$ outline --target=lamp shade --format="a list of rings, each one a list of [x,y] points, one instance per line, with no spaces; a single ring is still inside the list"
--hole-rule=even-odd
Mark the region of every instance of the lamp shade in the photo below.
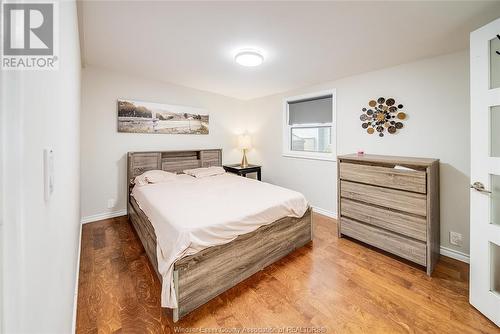
[[[250,149],[251,147],[251,137],[247,134],[243,134],[238,137],[238,147],[241,149]]]

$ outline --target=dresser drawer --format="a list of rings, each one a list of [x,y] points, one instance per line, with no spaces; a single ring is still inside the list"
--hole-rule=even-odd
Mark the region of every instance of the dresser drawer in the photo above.
[[[340,179],[381,186],[391,188],[404,190],[421,193],[426,193],[426,171],[413,171],[401,170],[380,166],[375,166],[342,162],[340,165]]]
[[[422,241],[426,241],[427,234],[426,227],[426,219],[422,217],[407,214],[363,203],[341,198],[341,211],[342,215],[363,222],[396,232],[400,234],[414,238]]]
[[[404,237],[386,230],[360,223],[344,217],[341,217],[341,233],[401,257],[424,266],[426,265],[426,244],[409,238]]]
[[[422,216],[426,216],[426,212],[427,208],[426,203],[426,195],[398,190],[384,188],[368,185],[360,184],[341,180],[341,197],[342,197],[380,206],[406,212]]]

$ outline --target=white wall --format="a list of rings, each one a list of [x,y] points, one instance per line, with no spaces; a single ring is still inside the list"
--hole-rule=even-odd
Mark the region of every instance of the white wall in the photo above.
[[[461,52],[368,73],[256,100],[250,101],[246,106],[248,120],[247,124],[255,139],[255,144],[259,154],[255,157],[263,163],[263,180],[303,192],[313,205],[331,212],[336,212],[336,162],[287,158],[281,156],[282,146],[282,102],[284,97],[335,88],[337,92],[337,108],[338,154],[353,153],[362,148],[365,153],[440,158],[441,162],[441,245],[467,253],[469,252],[469,169],[470,151],[469,118],[469,65],[467,52]],[[362,107],[366,106],[369,100],[380,96],[393,97],[405,106],[405,110],[409,116],[403,129],[396,135],[387,135],[383,138],[367,134],[361,127],[360,117]],[[461,248],[449,245],[449,233],[452,229],[464,235],[464,244]]]
[[[80,204],[79,170],[80,59],[75,1],[68,1],[60,4],[59,11],[60,37],[59,71],[0,71],[2,88],[2,208],[3,236],[2,245],[3,315],[3,333],[71,333],[79,231]],[[55,151],[55,189],[50,202],[45,204],[43,186],[43,150],[49,146]]]
[[[98,219],[110,214],[126,214],[126,151],[210,148],[224,148],[224,162],[238,162],[242,154],[235,147],[235,134],[246,130],[253,134],[254,148],[249,153],[249,161],[263,163],[263,180],[303,192],[313,205],[329,212],[336,213],[336,162],[282,157],[282,98],[333,88],[337,89],[338,154],[351,153],[363,148],[366,153],[411,156],[432,157],[441,159],[441,245],[468,253],[469,235],[469,161],[470,157],[469,120],[468,52],[452,54],[364,74],[250,101],[241,101],[218,95],[89,66],[84,69],[82,85],[81,148],[82,217],[84,221]],[[204,107],[210,112],[210,136],[187,135],[160,135],[117,133],[116,98],[125,98],[156,102]],[[390,95],[403,104],[409,117],[403,129],[396,135],[382,138],[365,133],[359,120],[361,109],[370,99]],[[449,245],[449,230],[464,234],[463,247]],[[108,199],[117,199],[115,208],[107,208]]]
[[[245,126],[242,119],[242,101],[237,100],[219,95],[179,86],[146,79],[135,76],[130,76],[100,68],[88,66],[83,71],[82,89],[81,148],[82,219],[85,221],[98,219],[110,214],[125,214],[126,206],[126,155],[128,151],[192,149],[207,148],[223,148],[223,162],[239,162],[242,153],[235,148],[236,133],[242,132]],[[117,98],[123,98],[162,103],[201,107],[207,109],[210,115],[210,135],[173,135],[117,133]],[[117,199],[116,205],[113,209],[107,207],[108,199]]]

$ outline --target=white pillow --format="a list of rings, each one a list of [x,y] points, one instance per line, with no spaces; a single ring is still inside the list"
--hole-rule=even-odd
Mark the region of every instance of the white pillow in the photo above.
[[[148,182],[143,174],[140,175],[135,177],[134,180],[134,185],[139,186],[143,186],[147,184],[148,184]]]
[[[183,171],[185,174],[199,178],[224,174],[225,172],[224,168],[217,166],[211,166],[213,167],[202,168],[198,168],[185,170]]]
[[[177,174],[160,170],[152,170],[144,173],[147,181],[149,182],[147,183],[159,183],[171,180],[175,178]]]
[[[138,176],[134,179],[134,184],[141,186],[145,185],[149,183],[159,183],[171,180],[175,178],[177,174],[168,172],[161,170],[150,170]]]

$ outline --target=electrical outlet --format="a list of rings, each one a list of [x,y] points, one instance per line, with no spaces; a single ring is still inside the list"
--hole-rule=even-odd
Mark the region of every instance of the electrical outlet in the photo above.
[[[450,231],[450,243],[453,245],[460,246],[460,247],[462,246],[463,238],[461,233]]]
[[[116,204],[116,202],[114,198],[110,198],[112,199],[108,199],[108,201],[107,205],[108,209],[114,208]]]

